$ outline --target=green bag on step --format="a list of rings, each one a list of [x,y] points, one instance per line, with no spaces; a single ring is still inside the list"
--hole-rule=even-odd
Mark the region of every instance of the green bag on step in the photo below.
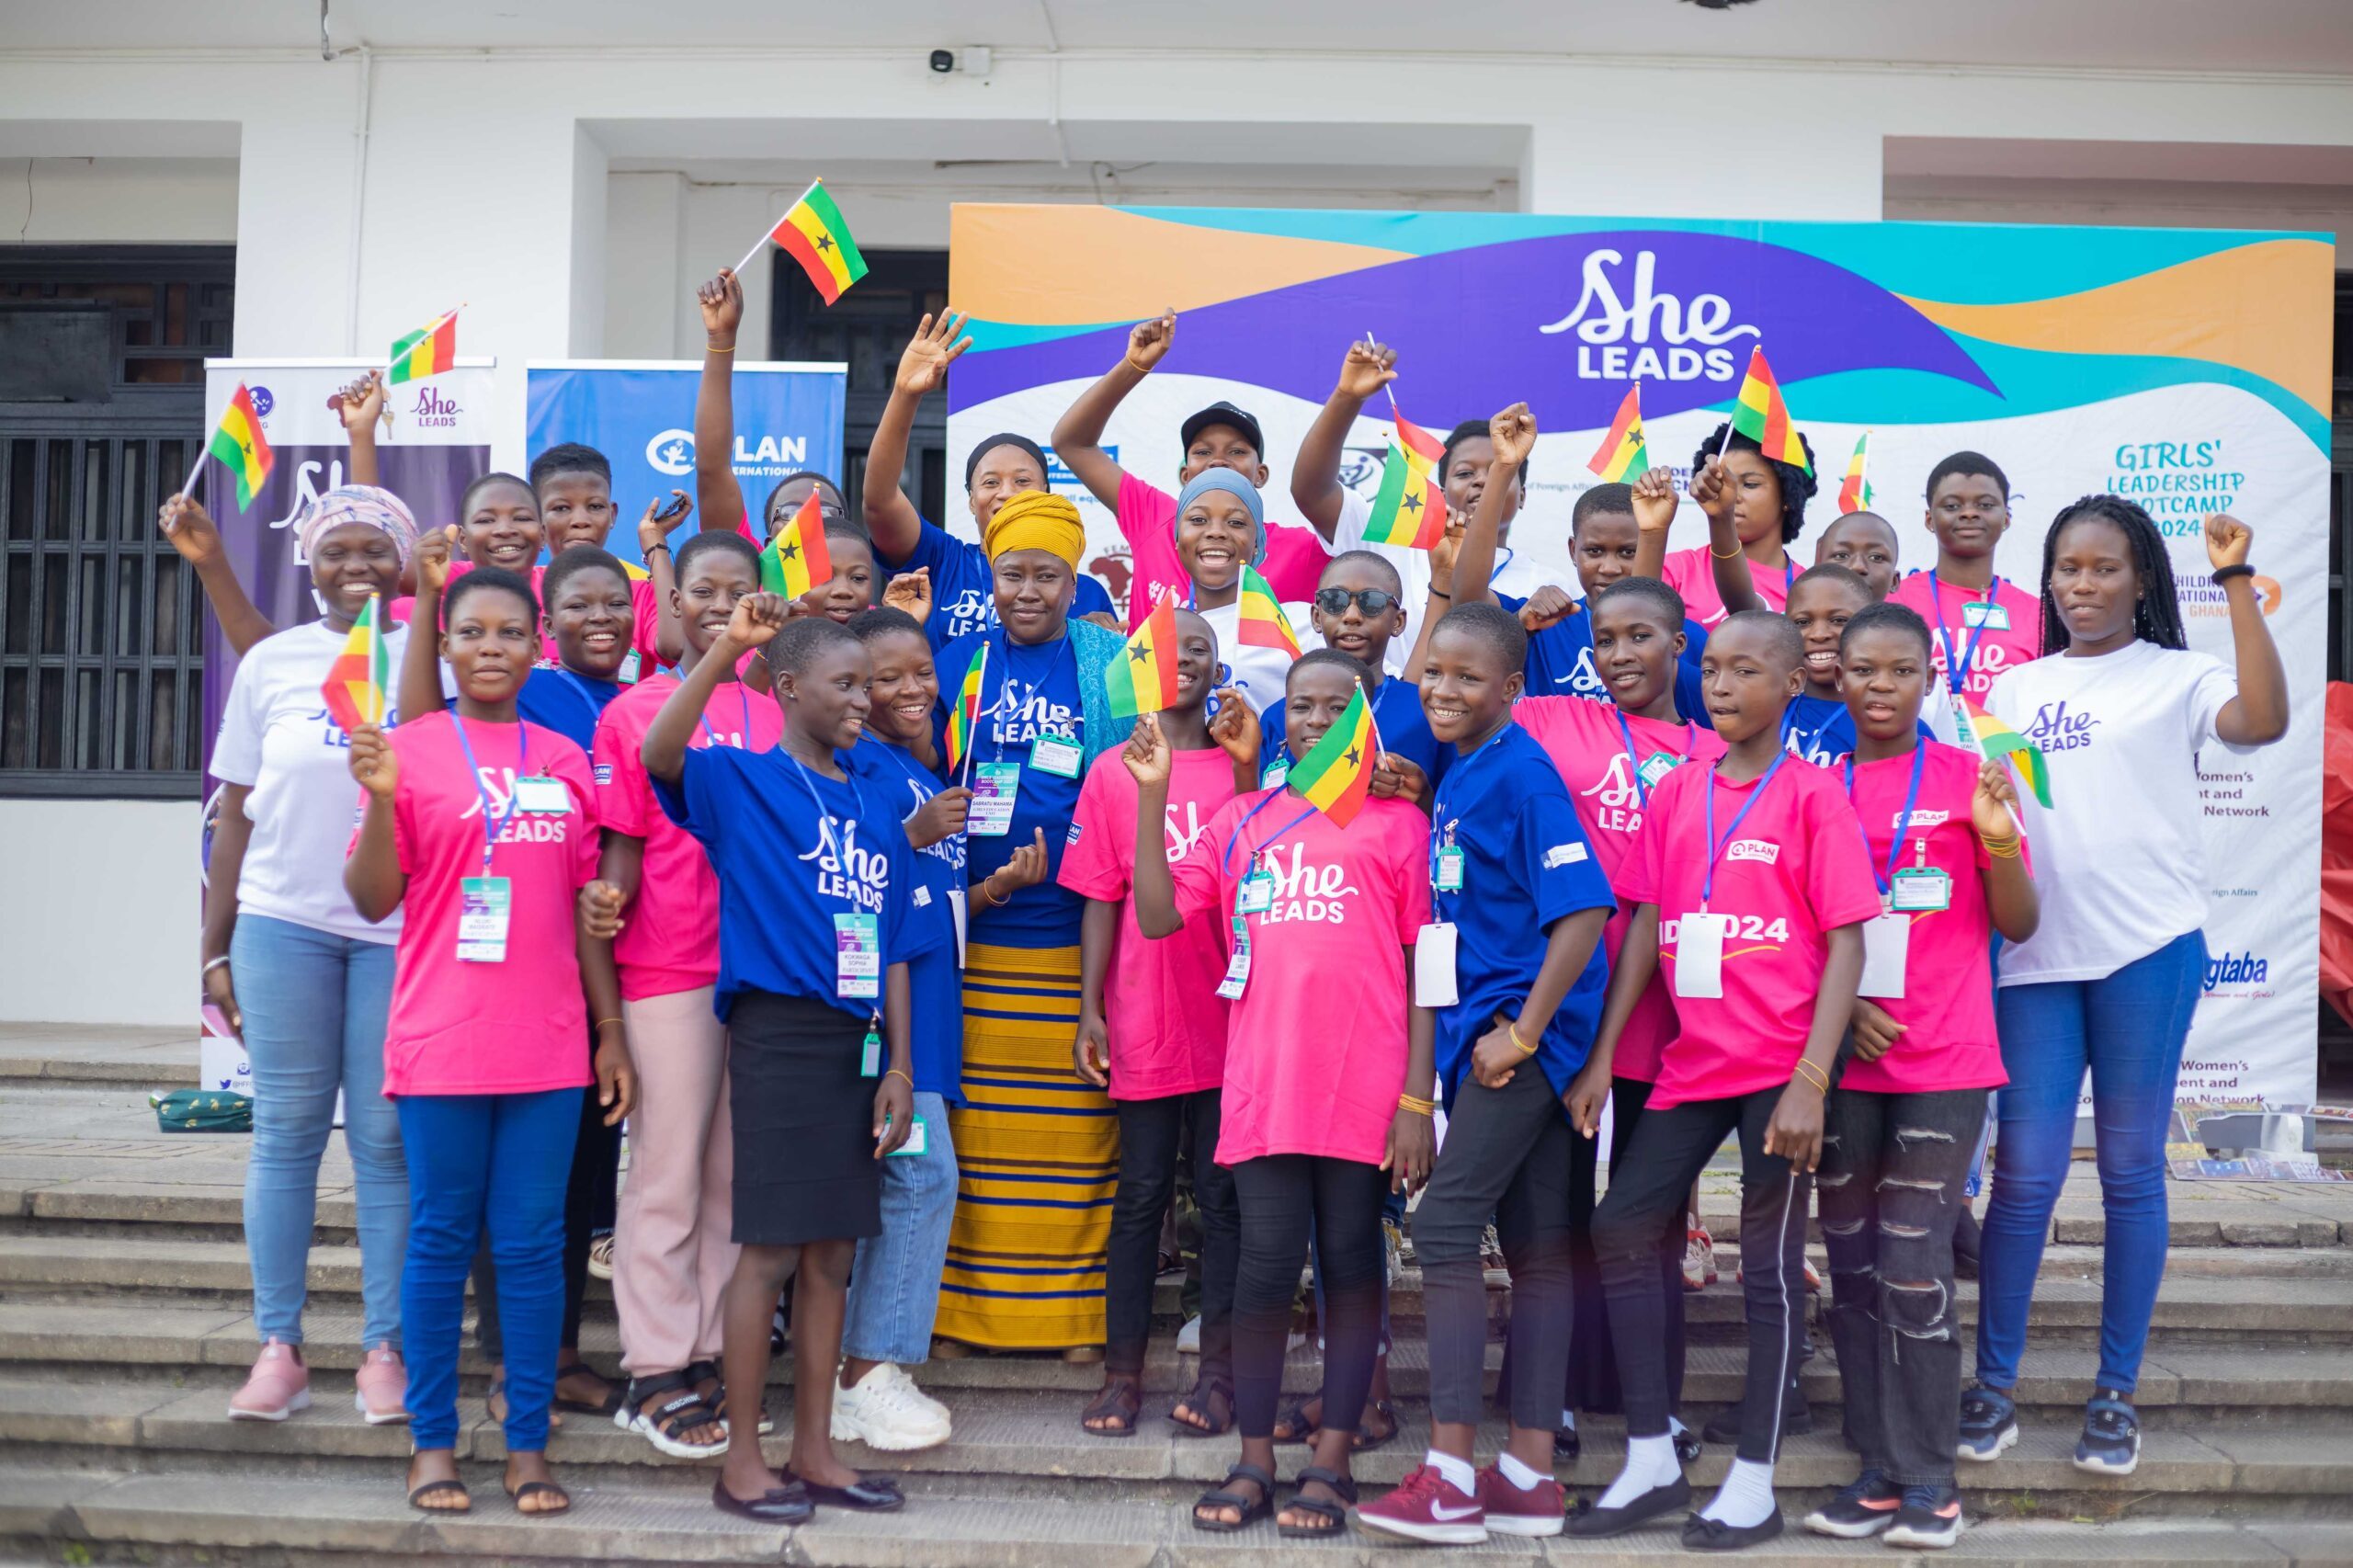
[[[167,1132],[251,1132],[253,1125],[251,1098],[231,1091],[183,1088],[151,1094],[150,1100],[157,1114],[160,1129]]]

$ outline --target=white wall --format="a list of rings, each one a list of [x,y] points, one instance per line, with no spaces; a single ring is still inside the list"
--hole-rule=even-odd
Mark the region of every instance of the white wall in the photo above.
[[[187,1026],[194,1035],[197,999],[199,811],[196,803],[0,800],[0,860],[5,860],[10,896],[0,900],[0,1018],[9,1020]]]
[[[0,157],[0,248],[12,241],[28,244],[234,243],[237,236],[238,165],[234,158],[59,157]]]

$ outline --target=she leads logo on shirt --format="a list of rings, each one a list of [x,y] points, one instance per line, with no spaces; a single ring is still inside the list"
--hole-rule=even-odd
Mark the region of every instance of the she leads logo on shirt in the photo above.
[[[2084,748],[2092,744],[2092,732],[2101,721],[2097,717],[2083,712],[2071,712],[2068,702],[2063,700],[2041,705],[2029,723],[2025,726],[2023,733],[2045,753]]]
[[[1581,794],[1596,802],[1595,822],[1597,828],[1630,835],[1638,833],[1643,825],[1642,799],[1627,755],[1621,750],[1612,756],[1603,776]]]
[[[481,790],[466,803],[459,817],[461,822],[480,817],[485,796],[489,801],[493,822],[503,824],[493,841],[497,844],[539,843],[564,844],[571,815],[569,807],[562,813],[518,811],[512,803],[517,772],[511,767],[483,767],[477,769]]]
[[[1347,907],[1340,900],[1358,893],[1338,865],[1318,866],[1305,862],[1302,845],[1289,846],[1290,865],[1283,864],[1284,847],[1279,846],[1263,858],[1275,882],[1270,908],[1257,918],[1264,925],[1299,921],[1343,924],[1347,919]]]
[[[994,721],[995,743],[1002,745],[1028,745],[1042,732],[1075,739],[1077,717],[1075,710],[1049,699],[1041,687],[1008,679],[997,704]]]
[[[822,819],[821,845],[799,857],[801,863],[815,863],[814,888],[820,897],[847,901],[859,909],[881,915],[890,881],[888,858],[864,849],[856,843],[858,821],[836,818],[829,813]]]

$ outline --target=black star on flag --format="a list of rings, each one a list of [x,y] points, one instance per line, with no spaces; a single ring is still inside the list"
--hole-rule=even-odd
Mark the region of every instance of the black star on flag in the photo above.
[[[781,561],[791,561],[798,558],[800,552],[798,544],[784,542],[779,546],[779,556]]]
[[[821,253],[831,250],[834,246],[829,235],[820,234],[813,241],[814,247]]]
[[[1351,745],[1345,755],[1345,761],[1352,767],[1358,764],[1360,758],[1360,754],[1358,748]]]
[[[1410,514],[1418,512],[1423,505],[1423,497],[1418,494],[1410,494],[1404,497],[1401,504],[1402,509]]]
[[[1130,656],[1134,663],[1140,665],[1149,662],[1154,656],[1149,644],[1140,643],[1130,649]]]

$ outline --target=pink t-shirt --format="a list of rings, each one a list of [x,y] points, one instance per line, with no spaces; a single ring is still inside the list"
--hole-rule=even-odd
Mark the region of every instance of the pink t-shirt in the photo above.
[[[1684,598],[1687,616],[1711,629],[1729,614],[1716,586],[1710,547],[1704,545],[1667,554],[1662,564],[1662,579]],[[1784,610],[1789,589],[1800,571],[1791,558],[1784,567],[1768,567],[1752,561],[1746,562],[1756,591],[1766,608],[1778,613]]]
[[[632,602],[632,644],[639,656],[638,678],[642,680],[653,674],[662,661],[659,650],[659,603],[654,585],[649,580],[631,578],[629,583]],[[404,597],[392,600],[389,609],[393,619],[404,624],[413,620],[414,597]],[[535,597],[540,598],[542,616],[546,611],[543,586],[546,565],[532,566],[529,579]],[[460,559],[450,563],[448,587],[475,568],[471,561]],[[558,659],[556,642],[543,628],[541,658],[551,663]]]
[[[1312,1154],[1379,1165],[1404,1085],[1408,1048],[1407,951],[1430,916],[1429,824],[1420,810],[1397,798],[1370,800],[1346,831],[1285,789],[1242,794],[1219,812],[1173,872],[1176,903],[1188,923],[1204,922],[1228,941],[1240,881],[1262,852],[1274,883],[1269,909],[1247,915],[1253,962],[1246,987],[1231,1010],[1217,1163],[1226,1165],[1277,1153]]]
[[[597,870],[598,822],[588,759],[574,742],[540,725],[463,722],[480,779],[468,766],[454,714],[442,710],[409,720],[389,733],[400,769],[392,809],[398,865],[407,879],[385,1046],[385,1094],[527,1094],[590,1083],[586,1015],[576,953],[575,896]],[[506,880],[510,909],[504,960],[465,962],[457,957],[463,880],[483,876],[486,796],[495,834],[489,875]],[[569,804],[562,812],[521,811],[513,798],[517,775],[561,779]]]
[[[2038,597],[1997,575],[1987,594],[1938,583],[1932,572],[1919,571],[1905,575],[1890,593],[1888,601],[1914,608],[1928,625],[1935,672],[1951,687],[1950,665],[1957,656],[1966,660],[1967,675],[1961,695],[1983,707],[1995,679],[2007,670],[2040,657],[2040,603]],[[1968,623],[1988,614],[1981,606],[1989,601],[1998,609],[1982,628]]]
[[[1166,939],[1145,938],[1135,921],[1132,893],[1138,789],[1116,750],[1097,758],[1083,783],[1058,878],[1063,886],[1085,897],[1120,904],[1120,915],[1105,983],[1104,1008],[1110,1064],[1110,1098],[1142,1100],[1217,1088],[1223,1080],[1230,1006],[1215,994],[1225,970],[1226,948],[1213,922],[1198,918]],[[1222,748],[1173,752],[1165,830],[1166,856],[1172,864],[1182,860],[1212,818],[1234,797],[1233,763]]]
[[[1622,900],[1658,905],[1662,970],[1673,993],[1679,921],[1700,909],[1711,849],[1704,807],[1714,790],[1714,833],[1726,846],[1715,867],[1710,911],[1737,921],[1724,938],[1720,998],[1676,997],[1678,1030],[1663,1053],[1651,1108],[1739,1096],[1786,1084],[1804,1049],[1825,959],[1824,932],[1870,918],[1881,910],[1857,818],[1832,771],[1786,760],[1766,776],[1740,786],[1723,782],[1711,767],[1677,767],[1654,789],[1634,851],[1622,864],[1617,889]],[[1733,835],[1732,820],[1754,799],[1755,804]]]
[[[1620,869],[1642,828],[1645,799],[1654,788],[1639,777],[1661,755],[1711,764],[1726,748],[1710,725],[1692,723],[1675,724],[1622,713],[1611,701],[1578,697],[1524,698],[1514,709],[1515,719],[1542,746],[1561,774],[1597,862],[1615,892],[1620,889]],[[1662,966],[1641,996],[1619,1040],[1612,1060],[1612,1076],[1655,1083],[1661,1053],[1678,1026]],[[1622,896],[1605,931],[1606,953],[1614,966],[1631,924],[1632,903]],[[1635,749],[1630,757],[1625,743],[1630,733]]]
[[[1162,598],[1184,602],[1190,582],[1175,546],[1176,496],[1122,472],[1116,520],[1131,551],[1129,626],[1140,626]],[[1311,528],[1269,524],[1267,528],[1267,556],[1258,569],[1281,602],[1311,600],[1330,555],[1321,538]]]
[[[1995,1028],[1990,949],[1992,928],[1982,873],[1992,862],[1973,828],[1971,809],[1980,766],[1972,755],[1942,743],[1923,740],[1919,792],[1893,864],[1898,871],[1917,866],[1941,869],[1949,877],[1950,905],[1942,912],[1912,912],[1903,998],[1871,998],[1908,1030],[1877,1062],[1849,1061],[1841,1086],[1881,1093],[1911,1093],[1999,1086],[2006,1083]],[[1913,753],[1853,767],[1853,802],[1870,843],[1870,869],[1885,877],[1897,824],[1910,789]],[[1843,767],[1825,771],[1844,787],[1847,769]]]
[[[694,990],[715,983],[719,967],[719,885],[703,846],[658,805],[641,755],[646,731],[680,681],[657,673],[608,705],[596,731],[593,762],[600,825],[618,834],[644,840],[639,885],[614,946],[621,995],[631,1000]],[[775,701],[731,681],[714,689],[690,745],[698,749],[716,744],[764,752],[781,741],[782,715]]]

